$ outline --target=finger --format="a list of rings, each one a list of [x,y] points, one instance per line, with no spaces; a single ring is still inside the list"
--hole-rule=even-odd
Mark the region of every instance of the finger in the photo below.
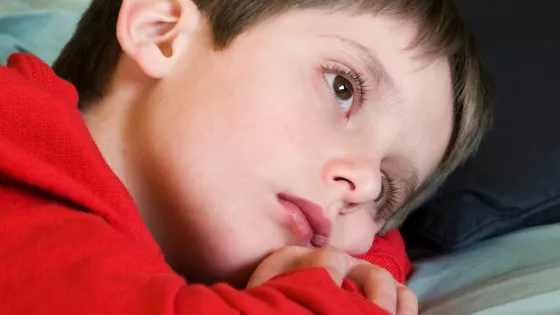
[[[342,285],[343,280],[346,278],[350,270],[354,267],[356,260],[343,251],[333,247],[327,246],[308,254],[304,260],[300,261],[301,265],[297,268],[323,268],[328,272],[332,279],[338,286]]]
[[[362,287],[366,298],[391,314],[396,314],[397,308],[397,285],[392,275],[384,269],[367,263],[358,263],[350,272],[348,278],[352,280]]]
[[[412,290],[401,284],[397,284],[397,315],[418,315],[419,309],[418,304],[418,300],[416,294]]]
[[[248,288],[254,287],[260,285],[281,274],[285,273],[294,269],[298,259],[302,259],[301,256],[303,256],[311,251],[311,249],[297,246],[286,246],[273,253],[263,260],[254,272],[249,280],[247,287]]]

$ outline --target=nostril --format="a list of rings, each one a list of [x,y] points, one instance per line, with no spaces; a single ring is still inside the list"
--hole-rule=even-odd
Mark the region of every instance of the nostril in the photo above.
[[[334,177],[333,181],[334,180],[336,182],[343,182],[347,184],[349,189],[352,191],[354,191],[356,188],[354,183],[350,180],[346,178],[342,177]]]

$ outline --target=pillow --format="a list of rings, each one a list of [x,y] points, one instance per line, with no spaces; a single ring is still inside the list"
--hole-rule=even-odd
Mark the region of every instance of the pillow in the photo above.
[[[47,63],[50,64],[56,59],[60,51],[71,37],[73,33],[79,17],[77,13],[66,11],[53,10],[51,11],[41,11],[25,13],[15,13],[0,15],[0,64],[5,64],[9,55],[15,52],[26,52],[33,53]]]
[[[65,10],[80,13],[84,11],[91,0],[51,0],[47,1],[41,0],[12,0],[8,1],[4,1],[0,3],[0,14],[31,11],[42,10],[51,10],[55,9],[59,10]]]
[[[402,230],[412,254],[450,251],[484,239],[506,233],[523,227],[560,222],[560,103],[557,98],[557,90],[560,85],[560,37],[558,33],[558,13],[560,9],[560,2],[544,0],[462,0],[458,2],[475,33],[484,62],[494,80],[495,90],[495,119],[493,129],[483,142],[477,155],[454,173],[434,199],[422,207],[407,220]]]
[[[416,262],[413,267],[414,273],[407,285],[418,295],[421,315],[461,315],[465,314],[488,315],[539,315],[560,314],[560,251],[556,250],[560,241],[560,224],[530,228],[481,242],[450,254]]]

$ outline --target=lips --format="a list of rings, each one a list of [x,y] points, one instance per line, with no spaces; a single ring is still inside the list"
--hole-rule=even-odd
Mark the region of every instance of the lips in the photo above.
[[[284,193],[278,195],[279,202],[281,203],[288,212],[288,216],[291,222],[291,226],[294,232],[300,239],[304,245],[312,244],[312,246],[319,247],[327,245],[332,233],[332,223],[325,215],[322,207],[317,204],[305,199]]]

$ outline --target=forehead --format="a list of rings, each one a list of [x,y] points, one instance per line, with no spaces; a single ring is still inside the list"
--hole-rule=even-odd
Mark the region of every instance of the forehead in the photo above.
[[[266,34],[263,40],[279,46],[298,46],[302,57],[319,58],[323,51],[336,51],[341,56],[359,60],[369,53],[384,71],[390,84],[381,85],[371,84],[373,98],[369,98],[366,109],[359,119],[366,121],[369,128],[364,129],[365,135],[385,138],[375,139],[375,143],[388,143],[388,155],[403,157],[410,160],[419,171],[419,181],[422,182],[439,163],[448,145],[452,130],[453,112],[453,92],[449,64],[445,58],[424,58],[422,48],[410,47],[416,38],[417,28],[414,24],[402,21],[392,17],[372,14],[352,14],[344,12],[333,12],[321,10],[303,10],[289,12],[269,21],[258,27],[257,33]],[[394,165],[403,159],[392,159]],[[372,150],[380,149],[377,144]],[[386,131],[380,133],[380,128]]]

